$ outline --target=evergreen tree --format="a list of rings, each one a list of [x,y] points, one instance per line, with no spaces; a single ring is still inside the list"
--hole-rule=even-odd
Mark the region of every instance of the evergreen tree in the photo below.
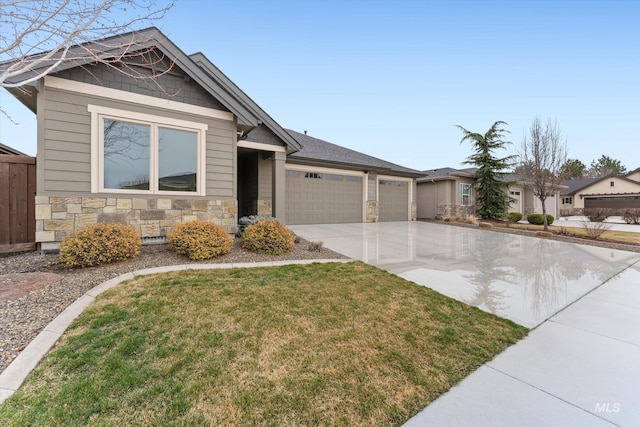
[[[461,126],[456,126],[465,134],[459,143],[469,140],[473,146],[474,154],[468,157],[464,163],[478,168],[475,177],[474,189],[477,208],[476,214],[482,218],[503,218],[513,200],[508,193],[509,182],[505,179],[507,171],[512,165],[515,156],[497,157],[495,152],[506,148],[512,142],[504,141],[504,134],[509,132],[501,127],[507,123],[497,120],[485,134],[471,132]]]

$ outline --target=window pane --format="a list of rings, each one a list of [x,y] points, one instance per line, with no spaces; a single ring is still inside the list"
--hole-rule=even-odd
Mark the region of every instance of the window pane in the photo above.
[[[164,128],[159,128],[159,139],[158,168],[159,190],[164,191],[174,191],[197,192],[197,142],[198,134],[195,132]]]
[[[149,184],[150,162],[149,158],[150,148],[150,126],[145,125],[105,119],[104,124],[104,188],[111,189],[126,189],[149,190]]]

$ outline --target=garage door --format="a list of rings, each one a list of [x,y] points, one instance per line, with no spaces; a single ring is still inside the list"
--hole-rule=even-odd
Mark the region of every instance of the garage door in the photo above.
[[[357,176],[323,173],[308,171],[286,170],[285,190],[286,194],[286,224],[354,223],[363,221],[363,176]]]
[[[406,181],[380,180],[379,183],[379,221],[407,221],[409,216],[408,212],[409,200],[408,187],[409,183]]]
[[[590,208],[620,209],[635,208],[640,208],[640,196],[628,196],[624,197],[599,197],[585,198],[584,205],[585,209]]]

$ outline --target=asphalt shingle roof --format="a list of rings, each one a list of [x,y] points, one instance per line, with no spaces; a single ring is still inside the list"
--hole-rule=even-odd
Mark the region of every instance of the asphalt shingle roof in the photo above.
[[[583,188],[588,186],[602,178],[581,178],[577,179],[566,180],[562,182],[562,185],[569,187],[561,191],[561,194],[573,194]]]
[[[292,130],[286,129],[286,131],[302,145],[302,149],[288,156],[288,158],[293,160],[326,162],[341,165],[368,169],[380,172],[390,172],[418,177],[423,175],[423,172],[408,168],[347,148],[316,138]]]

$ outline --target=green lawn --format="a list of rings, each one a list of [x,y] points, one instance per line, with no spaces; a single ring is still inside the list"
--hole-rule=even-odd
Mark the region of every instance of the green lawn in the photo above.
[[[360,262],[226,270],[188,271],[137,278],[105,293],[76,320],[52,352],[29,377],[22,388],[0,408],[0,426],[47,425],[185,425],[400,425],[489,359],[527,334],[526,329]]]

